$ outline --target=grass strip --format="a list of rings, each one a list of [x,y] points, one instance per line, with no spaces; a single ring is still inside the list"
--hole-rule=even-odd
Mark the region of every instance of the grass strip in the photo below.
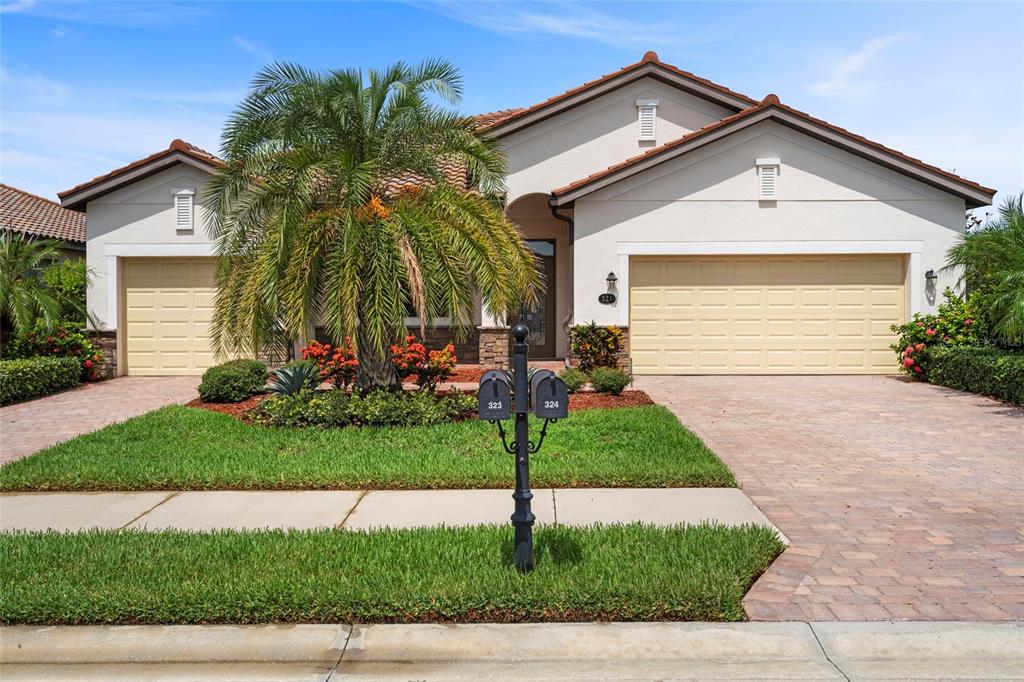
[[[512,566],[512,528],[492,526],[375,531],[146,532],[22,533],[0,534],[0,620],[7,624],[40,624],[344,622],[519,622],[523,621],[658,620],[743,621],[741,598],[783,548],[773,531],[762,527],[695,526],[664,528],[635,525],[581,528],[539,526],[535,532],[536,569],[521,575]]]
[[[170,406],[76,438],[0,468],[0,491],[88,490],[325,489],[415,489],[508,487],[513,477],[513,458],[503,451],[494,426],[477,420],[427,427],[323,429],[274,429],[245,424],[227,415],[182,406]],[[532,458],[531,483],[534,487],[736,487],[735,479],[719,458],[663,406],[646,406],[634,408],[580,411],[550,426],[542,451]]]

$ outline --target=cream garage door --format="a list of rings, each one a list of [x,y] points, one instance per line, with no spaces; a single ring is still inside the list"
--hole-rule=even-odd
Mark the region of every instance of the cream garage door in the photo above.
[[[895,357],[888,345],[895,339],[888,327],[905,319],[905,255],[888,255],[633,257],[630,264],[630,343],[633,372],[639,374],[878,374],[895,372]]]
[[[132,258],[125,260],[122,272],[124,283],[124,316],[127,372],[131,375],[177,375],[200,374],[215,362],[210,342],[210,325],[213,311],[215,262],[213,258]]]

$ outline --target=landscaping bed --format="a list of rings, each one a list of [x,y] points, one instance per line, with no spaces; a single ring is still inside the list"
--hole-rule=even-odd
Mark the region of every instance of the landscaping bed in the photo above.
[[[292,622],[417,622],[642,621],[660,620],[743,621],[742,595],[784,547],[771,529],[760,527],[729,528],[709,525],[667,528],[632,525],[584,528],[538,526],[535,532],[536,570],[524,575],[512,568],[512,528],[492,526],[360,532],[330,530],[191,533],[175,531],[155,532],[17,533],[0,535],[0,621],[6,624],[263,623]]]
[[[506,488],[512,483],[513,458],[502,450],[494,425],[476,420],[420,427],[304,428],[269,428],[243,423],[232,416],[183,406],[170,406],[62,443],[0,468],[0,491],[61,490],[380,489]],[[662,406],[579,410],[550,428],[543,451],[532,458],[531,482],[534,487],[736,487],[735,479],[719,458]]]

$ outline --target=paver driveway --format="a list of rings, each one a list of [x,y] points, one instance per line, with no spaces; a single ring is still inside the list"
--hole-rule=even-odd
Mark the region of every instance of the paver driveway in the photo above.
[[[986,398],[891,377],[698,377],[644,377],[636,382],[657,401],[668,406],[726,461],[744,489],[793,543],[746,595],[745,605],[752,620],[877,620],[881,619],[974,620],[1024,619],[1024,411]]]
[[[168,404],[187,402],[197,396],[196,389],[201,377],[125,377],[84,385],[76,389],[39,399],[0,408],[0,464],[19,459],[45,447],[158,408]]]

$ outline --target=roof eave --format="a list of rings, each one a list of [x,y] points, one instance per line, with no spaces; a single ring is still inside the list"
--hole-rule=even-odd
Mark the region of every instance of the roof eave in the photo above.
[[[83,210],[88,202],[117,190],[127,185],[155,174],[180,163],[210,172],[218,168],[217,164],[199,158],[179,150],[171,149],[165,154],[139,165],[92,184],[76,189],[69,190],[58,194],[62,206],[70,209]]]
[[[835,130],[776,106],[761,106],[739,114],[735,120],[705,134],[698,130],[685,137],[694,137],[673,146],[669,142],[661,153],[637,157],[636,161],[608,173],[596,175],[593,180],[576,183],[553,191],[550,202],[552,206],[565,207],[578,199],[729,135],[765,120],[770,119],[925,183],[963,198],[968,209],[991,205],[995,190],[973,186],[874,147],[851,139]]]

